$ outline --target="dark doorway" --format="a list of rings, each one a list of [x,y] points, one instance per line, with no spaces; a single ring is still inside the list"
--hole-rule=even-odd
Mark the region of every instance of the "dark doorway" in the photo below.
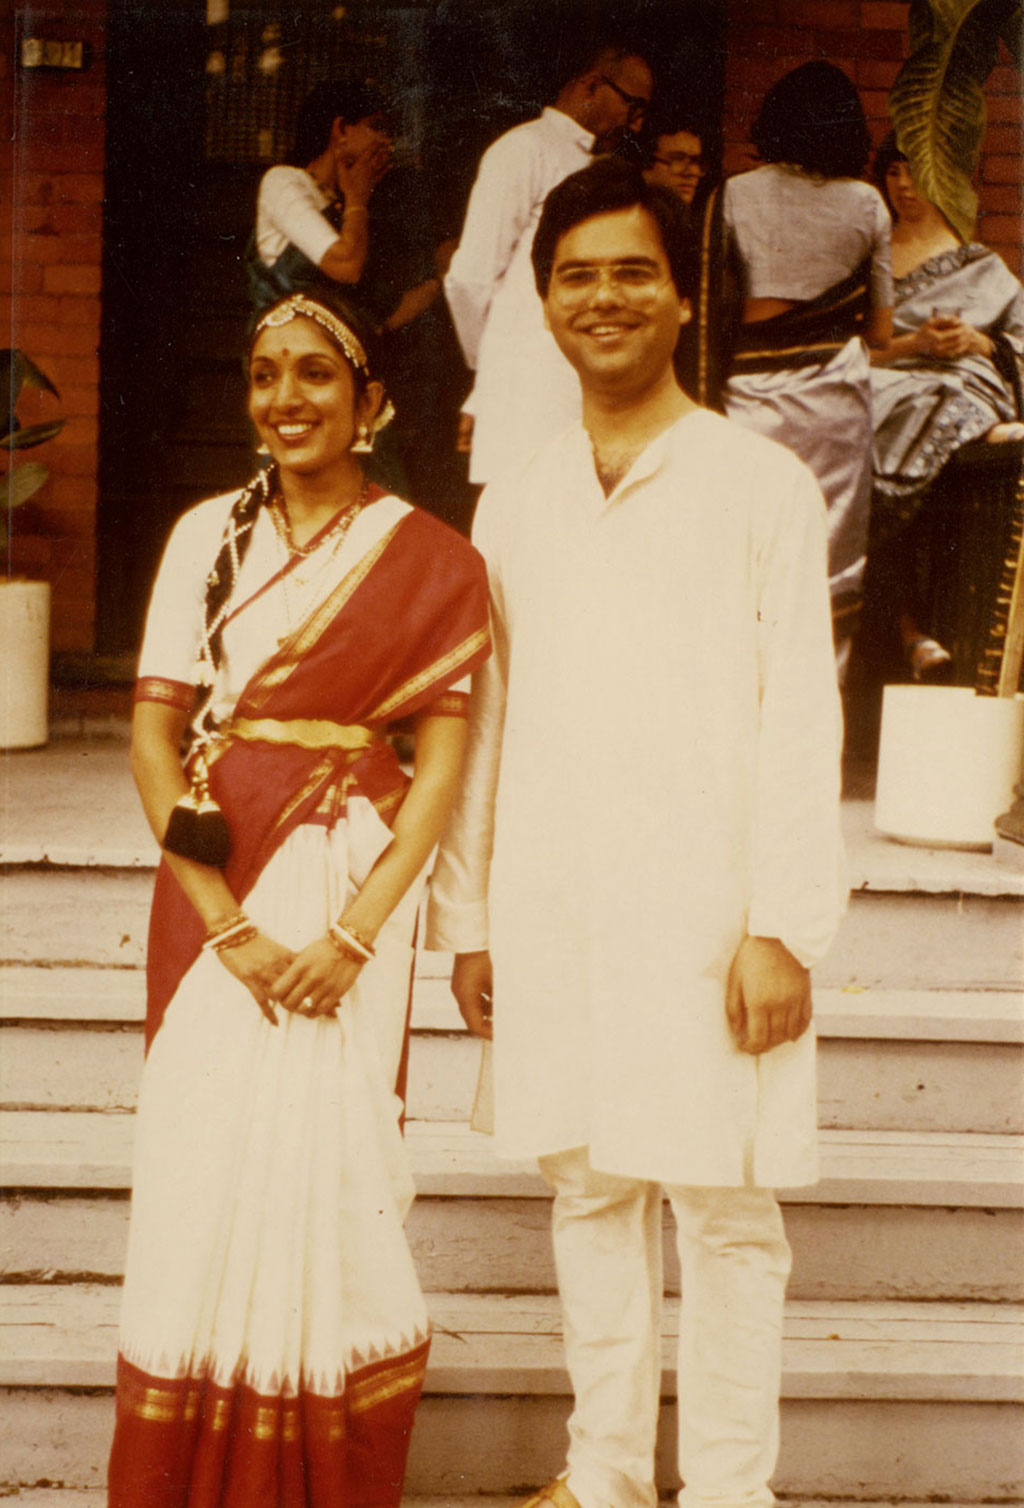
[[[132,652],[138,644],[150,582],[172,521],[193,501],[242,484],[253,469],[241,361],[248,310],[243,263],[261,173],[285,154],[297,104],[316,79],[338,73],[375,80],[400,103],[403,151],[430,182],[437,225],[457,236],[478,157],[500,131],[532,115],[552,96],[563,52],[582,23],[627,31],[655,62],[664,94],[688,99],[712,125],[720,119],[724,63],[724,0],[627,0],[603,5],[570,0],[425,0],[419,4],[260,0],[109,0],[107,193],[103,298],[98,647],[104,653]]]

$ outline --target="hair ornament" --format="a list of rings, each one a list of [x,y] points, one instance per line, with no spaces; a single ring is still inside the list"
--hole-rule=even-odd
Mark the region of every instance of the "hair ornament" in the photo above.
[[[369,377],[366,351],[355,334],[343,320],[323,305],[299,293],[291,296],[269,309],[258,321],[253,332],[253,342],[265,328],[278,328],[300,317],[310,318],[324,329],[339,346],[350,363]]]
[[[339,347],[351,365],[361,372],[366,379],[371,380],[366,351],[361,341],[342,318],[317,300],[297,292],[271,307],[258,321],[254,327],[250,344],[254,344],[260,333],[267,328],[278,328],[300,317],[309,318],[320,326]],[[366,442],[352,448],[368,452],[373,450],[373,437],[393,419],[395,411],[392,402],[385,396],[384,403],[370,427],[370,434]]]

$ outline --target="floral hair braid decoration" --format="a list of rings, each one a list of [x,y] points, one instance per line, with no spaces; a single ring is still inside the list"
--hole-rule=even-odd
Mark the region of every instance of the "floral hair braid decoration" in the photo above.
[[[372,380],[365,348],[356,334],[337,313],[318,301],[298,292],[274,305],[260,317],[253,329],[251,345],[253,345],[262,331],[268,328],[278,328],[300,317],[308,318],[321,327],[339,348],[351,366],[368,381]],[[384,428],[394,416],[394,408],[390,400],[386,399],[372,425],[373,434]]]
[[[190,789],[173,808],[162,845],[165,850],[200,863],[223,867],[231,853],[231,839],[226,820],[210,793],[208,755],[218,733],[212,710],[216,678],[222,655],[222,638],[232,596],[260,508],[269,502],[276,487],[276,467],[263,470],[245,488],[232,507],[213,568],[208,576],[198,655],[197,682],[201,692],[190,722],[185,762],[190,772]]]

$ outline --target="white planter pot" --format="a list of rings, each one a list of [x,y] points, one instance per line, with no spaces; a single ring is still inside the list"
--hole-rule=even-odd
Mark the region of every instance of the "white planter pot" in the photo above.
[[[50,587],[48,583],[13,580],[0,583],[0,749],[26,748],[46,744],[48,734]]]
[[[1012,804],[1014,786],[1020,777],[1024,742],[1024,698],[977,697],[971,688],[931,686],[889,685],[884,691],[874,823],[880,831],[903,842],[984,850],[992,846],[994,819]]]

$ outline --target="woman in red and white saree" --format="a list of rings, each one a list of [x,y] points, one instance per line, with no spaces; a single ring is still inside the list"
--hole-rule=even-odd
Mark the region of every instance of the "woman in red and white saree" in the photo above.
[[[462,757],[467,676],[488,654],[487,591],[482,563],[469,544],[431,517],[365,483],[354,447],[380,420],[383,397],[351,320],[301,294],[272,308],[257,327],[250,355],[250,412],[273,464],[241,493],[200,504],[177,523],[155,586],[140,664],[132,742],[132,764],[149,820],[164,846],[150,928],[148,1050],[139,1107],[131,1230],[121,1323],[116,1426],[108,1480],[110,1508],[387,1508],[399,1505],[412,1420],[424,1376],[430,1326],[402,1226],[413,1192],[399,1125],[418,883],[454,796]],[[415,773],[405,776],[384,734],[397,720],[416,729]]]

